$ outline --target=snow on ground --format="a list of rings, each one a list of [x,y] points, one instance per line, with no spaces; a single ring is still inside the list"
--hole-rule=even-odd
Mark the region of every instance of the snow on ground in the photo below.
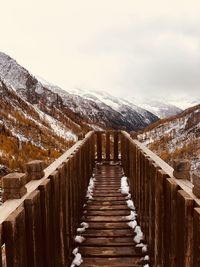
[[[49,115],[48,115],[40,110],[36,105],[35,107],[36,110],[39,114],[41,119],[43,119],[48,122],[51,126],[52,129],[56,135],[70,140],[77,141],[77,137],[72,131],[68,129],[60,122],[55,119]]]
[[[144,238],[144,236],[140,226],[138,224],[136,219],[137,217],[137,215],[135,211],[135,206],[133,201],[131,198],[130,190],[127,177],[123,176],[121,179],[121,187],[120,189],[122,194],[127,195],[128,200],[127,201],[127,205],[130,209],[130,215],[125,217],[130,221],[126,224],[134,231],[135,235],[134,239],[133,239],[136,244],[136,247],[141,247],[143,253],[147,253],[147,245],[142,242]],[[145,256],[143,259],[144,261],[148,261],[150,256],[146,255]],[[149,265],[147,264],[146,264],[147,266]]]

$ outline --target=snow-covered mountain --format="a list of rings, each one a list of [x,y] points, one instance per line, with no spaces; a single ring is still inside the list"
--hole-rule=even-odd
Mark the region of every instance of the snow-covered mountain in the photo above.
[[[108,104],[109,99],[103,101],[99,93],[99,98],[86,97],[80,94],[70,93],[63,90],[56,86],[52,85],[37,78],[30,74],[27,70],[22,67],[13,59],[3,53],[0,53],[0,76],[6,85],[11,86],[22,98],[38,108],[43,112],[51,116],[58,121],[62,120],[69,129],[73,128],[75,132],[85,129],[86,130],[93,128],[96,129],[108,128],[130,130],[137,130],[142,129],[158,119],[156,116],[142,109],[135,109],[133,105],[129,106],[122,102],[118,104],[119,108],[115,109],[111,103],[117,102],[117,98],[113,98]]]
[[[192,171],[200,165],[200,105],[196,106],[188,109],[176,116],[171,118],[161,120],[158,122],[147,127],[143,132],[138,134],[138,139],[170,164],[171,164],[173,159],[180,158],[189,159],[192,164]]]
[[[170,117],[181,113],[184,110],[172,103],[167,101],[155,100],[145,98],[141,99],[132,98],[131,101],[133,103],[137,103],[137,105],[150,112],[161,118],[161,119]],[[188,106],[189,107],[193,106],[192,105]]]

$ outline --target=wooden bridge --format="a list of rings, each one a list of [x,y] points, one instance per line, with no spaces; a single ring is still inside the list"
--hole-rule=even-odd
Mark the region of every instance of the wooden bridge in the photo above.
[[[28,177],[29,181],[24,182],[24,174],[19,174],[5,178],[4,187],[5,198],[10,198],[13,193],[19,199],[7,199],[0,208],[0,267],[61,267],[76,266],[75,257],[82,266],[117,266],[123,267],[127,266],[182,267],[200,267],[200,199],[193,194],[193,185],[187,180],[173,178],[173,169],[138,141],[131,138],[127,132],[109,131],[107,132],[89,132],[84,139],[80,140],[57,160],[43,171],[41,162],[37,162],[27,165]],[[121,190],[121,179],[124,176],[128,177],[130,191],[136,209],[138,230],[140,225],[143,235],[137,242],[137,232],[130,221],[134,222],[135,213],[133,205],[128,205],[127,200],[131,197]],[[92,189],[88,191],[89,182]],[[82,256],[82,264],[80,256],[79,252]]]

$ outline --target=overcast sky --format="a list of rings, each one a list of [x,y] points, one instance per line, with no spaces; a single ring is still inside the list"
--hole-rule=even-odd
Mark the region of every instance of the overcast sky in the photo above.
[[[172,99],[193,97],[200,98],[200,1],[190,0],[186,1],[138,0],[65,0],[7,0],[1,2],[0,26],[1,31],[0,50],[15,58],[18,62],[30,70],[30,72],[58,85],[64,89],[81,88],[103,90],[115,95],[128,96],[158,97]]]

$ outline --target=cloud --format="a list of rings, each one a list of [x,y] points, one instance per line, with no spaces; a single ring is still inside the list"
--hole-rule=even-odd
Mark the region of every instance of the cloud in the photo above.
[[[32,72],[67,89],[73,87],[80,87],[108,91],[116,95],[137,96],[160,98],[195,97],[200,99],[200,92],[199,88],[200,80],[199,70],[200,64],[200,19],[199,15],[200,3],[195,0],[188,1],[128,0],[119,1],[109,0],[76,0],[72,1],[66,0],[42,0],[22,0],[16,1],[12,0],[3,2],[3,11],[0,18],[1,28],[1,37],[0,50],[6,52],[15,58]]]

